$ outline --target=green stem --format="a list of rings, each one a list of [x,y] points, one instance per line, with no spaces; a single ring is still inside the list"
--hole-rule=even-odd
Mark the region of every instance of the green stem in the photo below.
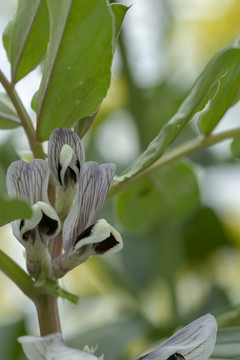
[[[197,151],[213,145],[225,140],[233,137],[240,134],[240,128],[237,128],[229,130],[214,135],[204,136],[200,136],[196,138],[167,151],[158,159],[154,163],[150,165],[146,168],[140,171],[129,178],[125,178],[121,181],[115,181],[108,194],[108,199],[116,195],[135,183],[139,180],[150,175],[164,166],[173,162],[183,157],[184,156],[189,155]]]
[[[36,141],[35,129],[34,128],[31,119],[28,114],[25,108],[14,87],[14,84],[10,83],[2,72],[1,70],[0,73],[0,82],[3,86],[7,93],[14,106],[21,121],[21,123],[24,129],[28,139],[30,147],[33,153],[35,158],[45,158],[44,152],[43,151],[42,144]]]
[[[51,295],[39,294],[37,299],[35,302],[35,304],[37,311],[39,323],[41,336],[45,336],[49,334],[57,332],[61,333],[61,327],[59,314],[58,307],[57,297],[55,295]]]
[[[0,251],[0,270],[12,280],[20,289],[23,293],[31,299],[33,300],[35,299],[37,295],[37,291],[34,285],[34,283],[30,276],[13,260],[5,253],[1,250]]]

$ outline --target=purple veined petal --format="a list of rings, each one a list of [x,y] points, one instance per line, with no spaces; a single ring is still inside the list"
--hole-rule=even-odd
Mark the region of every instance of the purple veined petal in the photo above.
[[[55,359],[62,360],[99,360],[95,355],[79,350],[70,348],[65,345],[62,337],[60,333],[55,333],[42,337],[27,336],[19,337],[18,340],[22,346],[25,354],[29,360],[51,360]]]
[[[104,164],[100,165],[95,162],[86,162],[82,168],[79,180],[79,188],[75,200],[63,226],[63,245],[66,251],[73,247],[79,235],[87,228],[95,223],[99,215],[104,203],[116,170],[116,166],[113,164]]]
[[[20,160],[13,162],[9,167],[7,173],[6,179],[7,185],[7,189],[10,196],[16,197],[23,198],[33,204],[40,201],[48,202],[48,197],[47,193],[49,176],[49,171],[48,166],[46,161],[41,159],[33,159],[30,163]]]
[[[49,165],[50,169],[56,180],[59,184],[65,186],[67,181],[69,180],[65,177],[69,177],[72,182],[76,182],[78,179],[80,174],[80,170],[85,160],[85,156],[84,149],[82,143],[80,139],[75,132],[69,129],[55,129],[51,135],[49,140],[48,147],[48,157]]]
[[[207,360],[213,352],[215,346],[216,340],[217,328],[217,324],[215,318],[211,314],[207,314],[189,324],[175,334],[166,341],[156,349],[149,353],[136,359],[139,360],[167,360],[170,358],[171,360],[178,359],[182,359],[182,357],[186,360]]]

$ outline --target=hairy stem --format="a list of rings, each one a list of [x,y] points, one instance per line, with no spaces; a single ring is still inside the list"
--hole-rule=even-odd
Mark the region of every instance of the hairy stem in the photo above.
[[[1,70],[0,72],[0,83],[2,84],[14,106],[21,121],[21,125],[22,125],[25,131],[26,135],[28,139],[31,150],[33,153],[35,158],[43,158],[45,157],[41,143],[36,141],[36,137],[35,130],[32,123],[31,119],[28,114],[24,106],[15,89],[14,84],[10,83],[2,72]]]
[[[229,130],[217,134],[206,136],[200,136],[194,139],[190,140],[185,143],[175,147],[165,152],[161,157],[148,167],[128,178],[127,176],[125,179],[123,174],[123,180],[114,182],[108,194],[108,199],[116,195],[135,183],[139,180],[150,175],[164,166],[173,162],[187,155],[189,155],[197,151],[218,143],[227,139],[233,138],[235,136],[240,134],[240,128],[237,128]]]

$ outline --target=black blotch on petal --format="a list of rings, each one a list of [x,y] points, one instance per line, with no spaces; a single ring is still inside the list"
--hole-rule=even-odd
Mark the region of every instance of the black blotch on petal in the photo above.
[[[77,238],[75,243],[74,246],[76,246],[76,245],[80,240],[89,236],[92,235],[92,228],[93,228],[95,224],[94,224],[90,226],[82,232],[81,233]]]
[[[25,222],[23,218],[20,222],[20,227],[19,225],[20,231],[24,225]]]
[[[167,360],[185,360],[184,356],[182,356],[182,355],[178,353],[174,353],[174,354],[170,356]]]
[[[61,179],[61,171],[62,167],[59,161],[58,166],[58,179],[60,184],[63,185]]]
[[[54,234],[57,229],[58,225],[58,221],[53,219],[49,217],[43,212],[42,213],[43,215],[41,220],[38,225],[39,229],[39,231],[43,234],[50,236]]]
[[[105,253],[114,247],[119,244],[118,242],[112,234],[112,232],[109,237],[106,239],[98,243],[94,244],[93,243],[93,248],[97,254],[103,254]]]
[[[78,159],[76,161],[76,166],[78,169],[80,173],[80,163]]]

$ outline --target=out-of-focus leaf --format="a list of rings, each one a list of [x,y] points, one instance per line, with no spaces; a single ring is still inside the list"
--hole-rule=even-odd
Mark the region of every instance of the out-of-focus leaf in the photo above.
[[[11,102],[6,94],[2,93],[0,95],[0,129],[10,129],[15,128],[21,125],[20,121],[16,112]]]
[[[17,11],[15,17],[7,26],[3,35],[3,40],[6,51],[11,64],[11,72],[12,82],[15,83],[25,76],[31,71],[43,60],[47,47],[49,36],[49,20],[46,0],[36,0],[32,1],[26,0],[19,0]]]
[[[50,40],[43,71],[43,75],[39,90],[37,94],[37,127],[38,137],[42,140],[46,140],[56,127],[72,127],[74,123],[80,119],[91,115],[95,112],[106,95],[110,82],[113,53],[114,33],[113,16],[106,2],[102,0],[83,1],[47,0],[50,20]]]
[[[81,349],[87,344],[94,347],[98,344],[96,355],[100,357],[103,353],[105,359],[118,360],[125,358],[126,353],[126,345],[138,338],[142,336],[147,332],[147,328],[146,324],[142,321],[129,315],[124,319],[114,322],[110,324],[106,324],[97,328],[92,330],[85,333],[81,333],[73,339],[68,339],[67,344],[72,347]]]
[[[240,135],[236,136],[235,136],[231,144],[231,150],[234,156],[238,158],[240,158]]]
[[[233,327],[229,328],[224,328],[219,330],[217,336],[217,340],[215,348],[213,353],[210,358],[210,359],[219,360],[229,360],[227,359],[235,360],[239,360],[240,358],[240,327]]]
[[[189,259],[201,260],[213,250],[220,246],[224,245],[229,244],[228,239],[225,233],[222,225],[219,219],[212,209],[206,207],[202,207],[189,221],[188,223],[184,223],[183,227],[185,246],[186,252]]]
[[[26,335],[26,332],[23,319],[19,321],[15,322],[14,322],[4,326],[0,326],[0,343],[1,355],[1,359],[6,360],[25,360],[26,358],[23,353],[21,346],[17,341],[17,337]]]
[[[119,195],[116,202],[119,219],[126,228],[142,231],[147,229],[160,221],[177,218],[182,219],[187,216],[199,206],[199,190],[195,175],[193,170],[188,162],[178,162],[162,169],[149,178],[142,180]]]
[[[131,178],[132,176],[146,168],[155,162],[172,143],[185,126],[196,114],[204,109],[211,98],[215,96],[217,91],[219,92],[223,85],[225,90],[228,89],[231,83],[233,87],[233,94],[230,90],[231,96],[229,95],[228,101],[223,101],[220,116],[213,120],[211,130],[217,123],[223,114],[235,99],[234,98],[237,94],[240,75],[240,52],[239,45],[237,42],[223,49],[214,56],[207,65],[194,84],[189,94],[176,113],[169,122],[165,124],[156,138],[150,143],[148,147],[135,162],[127,173],[117,178],[118,181],[122,181],[127,178]],[[215,99],[210,109],[215,111],[216,109],[217,100]],[[233,71],[237,69],[237,75],[234,82]],[[225,74],[229,73],[229,77]],[[229,84],[226,80],[230,80]],[[222,92],[219,93],[222,97]],[[224,74],[226,78],[224,80]]]
[[[0,226],[2,226],[16,219],[21,219],[30,218],[32,214],[32,211],[30,205],[26,202],[21,200],[15,199],[6,199],[0,192]]]

